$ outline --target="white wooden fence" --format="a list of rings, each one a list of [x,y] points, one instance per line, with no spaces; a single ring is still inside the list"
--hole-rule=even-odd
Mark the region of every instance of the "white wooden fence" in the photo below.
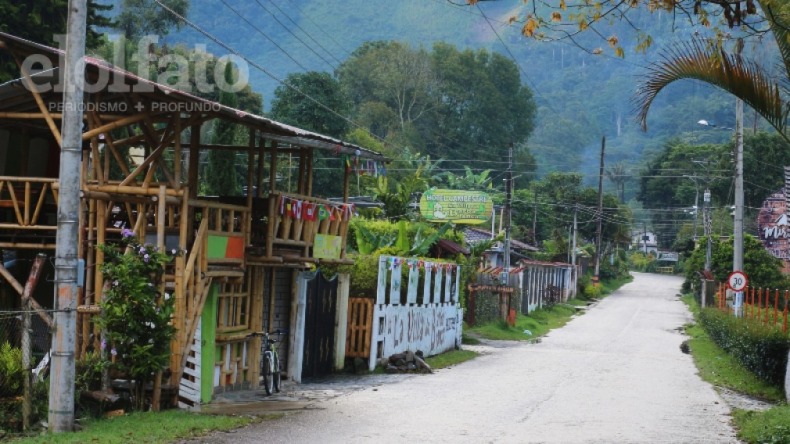
[[[373,330],[369,363],[370,370],[374,369],[378,359],[409,350],[414,351],[421,350],[425,356],[431,356],[460,347],[462,330],[462,309],[459,302],[460,266],[454,263],[434,262],[422,259],[381,255],[379,259],[378,286],[373,318]],[[408,278],[406,282],[402,282],[403,267],[408,267]],[[402,287],[405,283],[406,289],[404,299]],[[422,284],[420,280],[421,270],[423,275]]]

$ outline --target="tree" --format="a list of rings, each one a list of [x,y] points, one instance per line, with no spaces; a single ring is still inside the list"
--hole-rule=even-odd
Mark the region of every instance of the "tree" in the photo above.
[[[68,0],[28,0],[24,1],[8,1],[0,2],[0,30],[26,39],[34,42],[54,46],[58,45],[55,36],[66,32],[68,8]],[[97,32],[96,28],[111,26],[113,22],[103,14],[111,10],[112,6],[98,3],[93,0],[89,0],[87,21],[86,44],[87,48],[94,48],[102,41],[101,34]],[[14,61],[4,54],[0,60],[0,82],[4,82],[19,76],[19,72]]]
[[[731,194],[734,166],[732,162],[733,142],[722,144],[691,144],[676,139],[666,144],[663,149],[649,160],[641,173],[640,188],[636,197],[648,208],[654,210],[650,218],[660,239],[674,239],[681,226],[686,223],[687,216],[682,216],[683,212],[695,204],[702,206],[702,193],[708,187],[711,191],[711,206],[715,208],[731,205]],[[781,135],[775,133],[759,132],[755,134],[746,134],[744,138],[744,176],[751,185],[744,190],[744,200],[746,208],[760,208],[765,198],[772,193],[780,190],[784,184],[783,166],[790,164],[790,146]],[[756,210],[747,210],[746,221],[756,221]],[[731,219],[728,209],[726,218]]]
[[[749,277],[749,286],[768,288],[787,288],[787,278],[781,272],[782,265],[781,260],[773,256],[768,252],[760,241],[753,236],[747,235],[744,238],[744,271]],[[725,241],[714,238],[711,249],[711,269],[716,281],[724,282],[732,270],[733,242],[731,238]],[[704,248],[697,248],[687,262],[686,271],[686,282],[698,280],[697,272],[704,269],[705,257],[706,252]]]
[[[403,43],[378,41],[365,43],[353,53],[349,59],[338,67],[337,76],[344,88],[357,106],[368,107],[376,103],[381,103],[391,110],[401,130],[427,116],[430,111],[436,107],[435,91],[439,82],[426,50],[413,50]]]
[[[531,2],[523,8],[514,8],[508,21],[522,25],[521,35],[543,41],[567,40],[576,46],[592,54],[601,54],[604,50],[599,46],[590,49],[584,45],[583,35],[594,35],[613,51],[615,55],[622,57],[626,54],[622,42],[617,33],[606,32],[600,27],[605,24],[618,24],[637,32],[637,40],[633,46],[638,51],[647,49],[653,42],[653,36],[641,31],[638,24],[643,21],[640,16],[646,14],[670,14],[673,29],[677,28],[675,20],[685,20],[690,24],[716,28],[717,33],[723,37],[725,33],[720,28],[743,27],[754,33],[761,33],[765,31],[758,28],[761,19],[760,12],[766,10],[757,6],[775,6],[777,2],[769,0],[677,0],[669,1],[639,0],[631,1],[620,0],[609,2],[593,1],[567,2]],[[465,0],[469,5],[477,5],[481,0]]]
[[[537,228],[536,239],[541,241],[552,240],[556,250],[557,260],[567,255],[567,241],[568,231],[573,223],[574,210],[577,214],[578,238],[592,242],[596,235],[598,196],[597,188],[584,187],[582,183],[583,176],[579,173],[568,173],[552,172],[542,179],[532,182],[529,190],[518,190],[514,193],[513,222],[522,231],[529,232],[535,217],[537,218]],[[607,193],[604,197],[604,209],[602,217],[602,235],[604,242],[619,243],[629,240],[627,234],[630,227],[631,218],[630,211],[620,204],[617,197]]]
[[[270,117],[276,120],[337,138],[341,137],[349,130],[349,121],[346,116],[350,108],[350,102],[340,87],[340,83],[328,73],[312,71],[305,73],[293,73],[288,75],[283,85],[276,87],[271,105]]]
[[[442,105],[437,108],[435,120],[427,123],[432,124],[431,132],[424,131],[430,143],[427,150],[429,154],[450,159],[472,160],[482,157],[502,160],[500,171],[505,169],[508,147],[525,141],[532,131],[536,108],[531,91],[521,83],[520,71],[513,61],[502,55],[482,50],[476,51],[468,50],[460,51],[447,43],[436,43],[431,54],[435,73],[442,80],[437,93]]]
[[[146,35],[164,36],[173,28],[179,29],[183,23],[180,19],[151,0],[121,0],[121,10],[117,18],[117,28],[122,31],[127,39],[135,41]],[[185,17],[189,8],[189,0],[162,0],[162,3],[179,15]]]
[[[328,73],[312,71],[305,73],[292,73],[287,76],[284,84],[275,89],[270,116],[276,120],[337,138],[343,138],[350,127],[347,115],[351,106],[350,102],[340,86],[339,82]],[[333,157],[315,159],[313,186],[317,195],[327,197],[340,196],[343,192],[342,174],[345,167],[342,157]]]
[[[509,58],[483,50],[478,51],[468,50],[460,51],[450,44],[436,43],[430,52],[423,49],[413,49],[399,42],[368,42],[359,48],[337,69],[337,78],[353,102],[352,115],[355,121],[364,122],[367,129],[393,145],[410,147],[413,151],[426,153],[435,158],[449,159],[444,163],[466,165],[469,161],[485,156],[504,170],[507,160],[507,149],[511,144],[526,150],[525,143],[533,128],[536,108],[531,91],[522,84],[518,66]],[[525,162],[532,159],[521,153]]]
[[[235,152],[230,150],[214,150],[209,151],[208,158],[208,164],[206,168],[206,193],[213,195],[238,195],[240,190],[235,165]],[[237,141],[238,125],[222,119],[216,119],[214,126],[213,143],[232,145]],[[220,94],[220,103],[236,109],[238,102],[235,93],[223,91]],[[225,67],[225,80],[231,85],[234,81],[234,68],[232,63],[227,63]]]

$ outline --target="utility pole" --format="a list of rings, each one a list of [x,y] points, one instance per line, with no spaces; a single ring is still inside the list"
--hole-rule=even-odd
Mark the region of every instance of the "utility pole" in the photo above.
[[[577,218],[578,204],[575,204],[574,207],[573,231],[572,242],[572,246],[571,263],[575,270],[576,262],[576,246],[577,224]]]
[[[743,217],[744,197],[743,174],[743,102],[739,97],[736,101],[736,149],[735,184],[735,194],[734,239],[733,271],[743,271]],[[743,312],[743,292],[740,291],[735,293],[735,299],[734,304],[736,316],[742,316]]]
[[[706,189],[704,193],[704,214],[703,219],[706,242],[705,271],[703,278],[702,294],[700,300],[700,304],[703,308],[706,307],[706,303],[709,289],[708,288],[709,282],[708,277],[710,276],[711,264],[711,238],[712,226],[710,210],[711,193],[709,189]]]
[[[595,271],[592,280],[593,284],[597,285],[599,281],[600,264],[602,239],[602,222],[603,200],[603,186],[604,164],[605,142],[605,136],[602,136],[599,177],[598,192],[599,197],[597,217],[596,239],[595,260]]]
[[[532,223],[533,243],[536,248],[538,246],[537,237],[537,222],[538,200],[538,191],[539,190],[535,189],[533,199],[533,225]]]
[[[743,101],[737,98],[736,103],[736,155],[735,178],[735,191],[734,240],[733,271],[743,271],[743,216],[744,196],[743,173]]]
[[[50,432],[73,431],[74,421],[75,365],[77,282],[78,259],[77,254],[78,238],[80,178],[82,137],[82,118],[84,83],[84,62],[87,10],[87,0],[69,0],[64,73],[64,107],[61,132],[62,138],[60,159],[58,211],[56,241],[55,276],[56,291],[54,303],[54,329],[52,341],[48,422]]]
[[[504,251],[505,255],[504,260],[504,268],[506,273],[509,273],[511,264],[510,263],[510,248],[511,226],[511,212],[512,190],[512,168],[513,148],[511,143],[508,150],[508,165],[506,183],[506,190],[505,213],[504,217],[505,219],[505,240]]]

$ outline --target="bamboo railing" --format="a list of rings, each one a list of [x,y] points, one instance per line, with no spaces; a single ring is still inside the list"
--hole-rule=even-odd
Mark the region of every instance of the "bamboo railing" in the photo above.
[[[341,245],[340,260],[344,259],[346,240],[351,211],[348,206],[327,200],[297,194],[280,192],[272,192],[268,199],[268,211],[265,240],[265,251],[267,257],[277,256],[275,250],[282,248],[298,251],[303,255],[298,260],[310,260],[316,234],[332,235],[341,237]],[[289,204],[294,204],[298,202],[305,204],[322,206],[331,214],[322,220],[317,217],[312,219],[304,217],[298,218],[286,209]],[[306,211],[306,207],[301,210]]]

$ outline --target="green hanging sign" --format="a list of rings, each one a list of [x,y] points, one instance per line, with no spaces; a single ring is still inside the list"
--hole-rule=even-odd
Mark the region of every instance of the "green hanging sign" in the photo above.
[[[438,189],[431,189],[422,194],[420,201],[420,211],[422,216],[430,222],[444,223],[449,222],[464,224],[482,224],[491,218],[493,211],[493,203],[491,199],[485,192],[473,191]]]

